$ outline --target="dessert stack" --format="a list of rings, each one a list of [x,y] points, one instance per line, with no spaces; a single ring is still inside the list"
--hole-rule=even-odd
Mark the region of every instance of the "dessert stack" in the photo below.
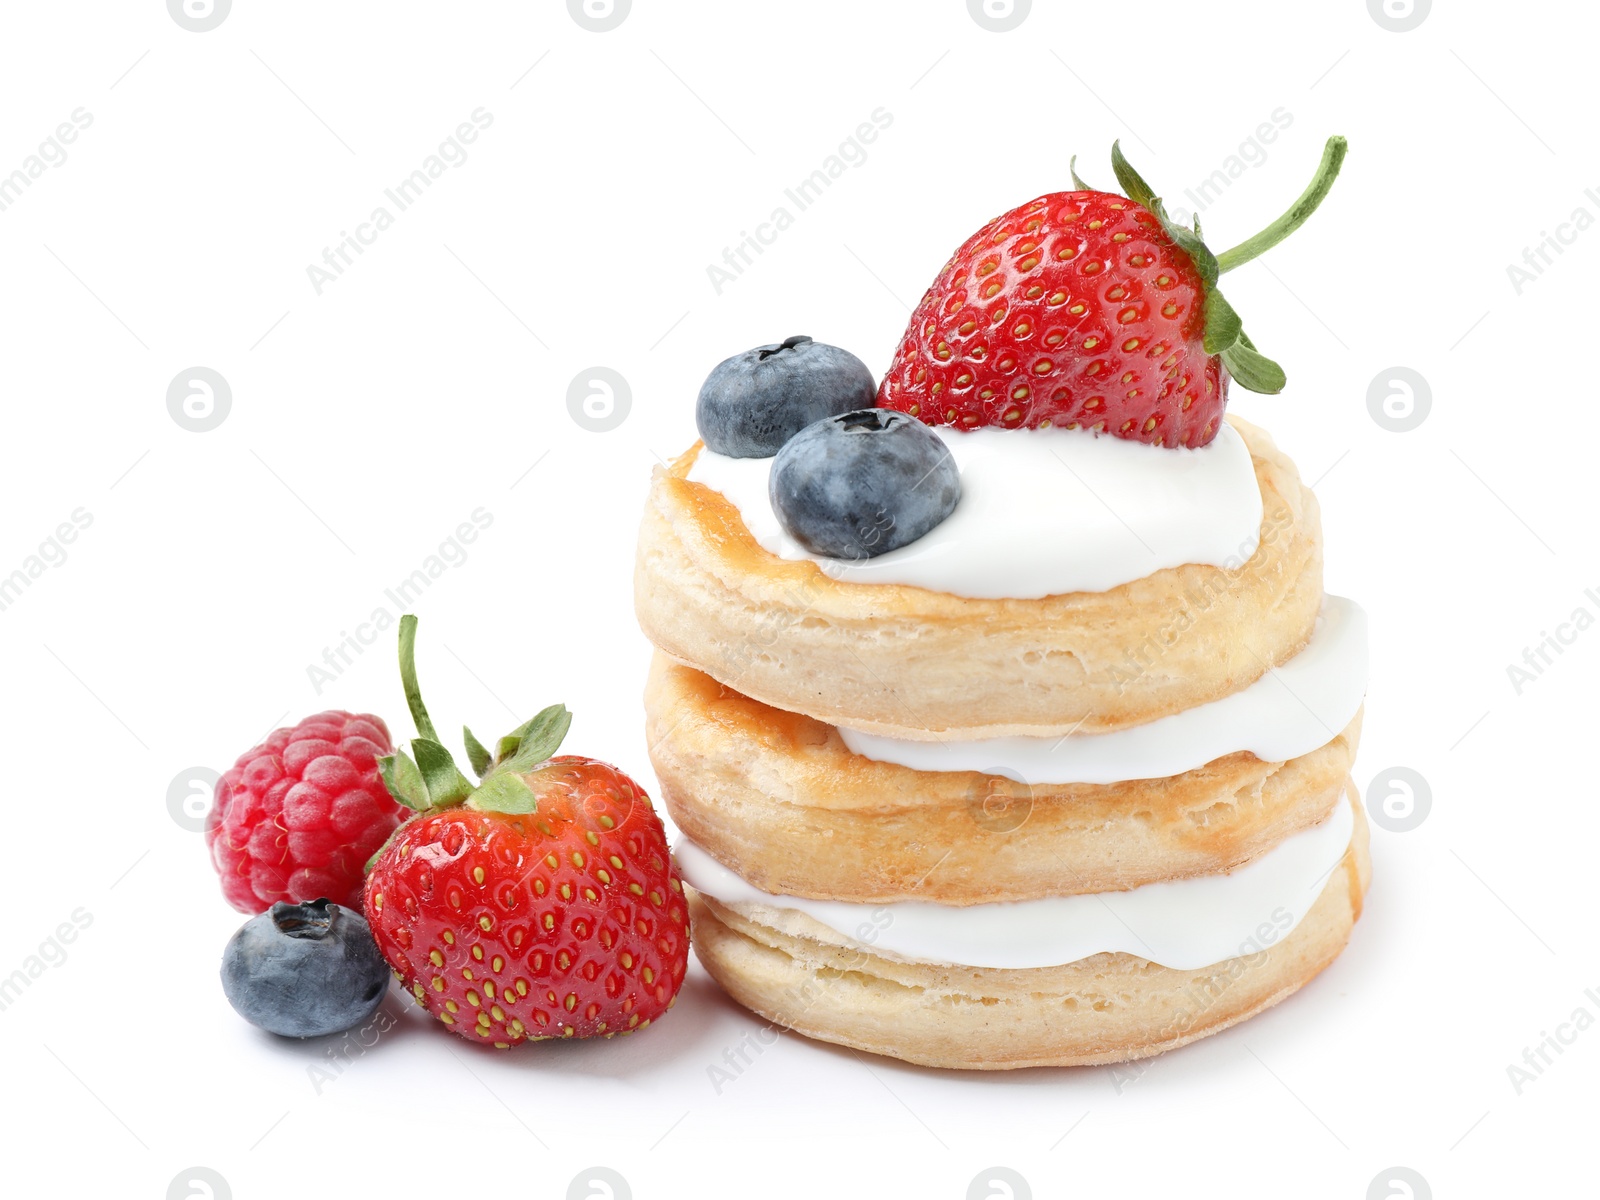
[[[653,479],[635,566],[637,614],[657,651],[646,689],[647,736],[664,803],[683,836],[676,847],[699,961],[737,1001],[770,1020],[816,1038],[936,1067],[995,1068],[1116,1062],[1166,1051],[1245,1019],[1296,991],[1340,954],[1360,913],[1369,872],[1365,825],[1350,777],[1365,690],[1366,620],[1357,605],[1324,594],[1317,501],[1265,432],[1224,412],[1229,383],[1271,393],[1284,373],[1253,346],[1217,279],[1293,231],[1321,201],[1344,156],[1334,138],[1307,193],[1264,233],[1220,255],[1166,217],[1160,202],[1114,148],[1120,194],[1079,188],[1042,197],[994,219],[956,250],[917,309],[880,386],[855,356],[800,336],[733,356],[710,373],[696,404],[701,441]]]

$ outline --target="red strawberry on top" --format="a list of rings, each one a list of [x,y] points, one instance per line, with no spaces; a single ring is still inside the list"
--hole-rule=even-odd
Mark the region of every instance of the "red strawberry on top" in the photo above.
[[[364,864],[396,827],[406,812],[390,798],[378,773],[377,758],[391,750],[389,732],[380,717],[331,710],[305,719],[294,727],[277,729],[260,745],[245,752],[218,781],[204,834],[227,901],[243,913],[259,914],[278,901],[296,903],[325,897],[353,909],[359,908]]]
[[[689,941],[686,907],[661,820],[640,786],[609,764],[577,756],[551,757],[572,721],[564,705],[550,707],[500,741],[494,757],[465,729],[469,759],[483,781],[475,787],[460,773],[435,731],[418,692],[414,664],[415,617],[406,616],[400,626],[402,679],[420,736],[411,742],[413,758],[399,752],[381,761],[384,778],[397,800],[419,811],[375,858],[366,883],[364,912],[380,950],[419,1004],[459,1035],[505,1048],[531,1038],[609,1036],[644,1028],[670,1007],[685,976]]]
[[[1046,195],[995,218],[959,246],[918,305],[880,388],[877,405],[913,414],[930,425],[1080,428],[1156,445],[1196,447],[1210,442],[1220,428],[1230,378],[1250,390],[1275,394],[1284,384],[1283,370],[1257,352],[1216,284],[1220,274],[1262,253],[1300,226],[1326,195],[1342,163],[1347,143],[1337,136],[1328,140],[1318,174],[1294,206],[1263,232],[1220,255],[1212,255],[1198,233],[1172,224],[1157,198],[1113,145],[1113,167],[1126,195],[1089,190],[1072,174],[1080,190]]]

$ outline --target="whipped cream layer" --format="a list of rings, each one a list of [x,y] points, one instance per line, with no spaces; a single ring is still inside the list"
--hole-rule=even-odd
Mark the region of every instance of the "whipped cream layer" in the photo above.
[[[1265,762],[1284,762],[1326,745],[1351,722],[1364,701],[1368,672],[1367,619],[1359,605],[1347,599],[1328,595],[1310,640],[1298,655],[1231,696],[1132,728],[1111,733],[1050,738],[1016,737],[962,741],[908,741],[839,727],[841,737],[850,752],[878,761],[894,763],[920,771],[975,771],[1035,784],[1107,784],[1131,780],[1165,778],[1193,770],[1226,755],[1246,750]]]
[[[1065,965],[1102,952],[1125,952],[1173,969],[1192,970],[1260,951],[1282,939],[1305,917],[1348,848],[1354,826],[1352,805],[1347,799],[1320,825],[1299,833],[1231,873],[1148,884],[1126,891],[963,906],[907,901],[876,905],[772,895],[754,887],[685,838],[674,849],[682,877],[696,889],[720,901],[754,903],[802,912],[850,940],[909,959],[940,964],[1019,969]]]
[[[935,426],[961,472],[962,498],[951,516],[916,542],[873,558],[849,562],[810,554],[785,532],[771,506],[767,482],[774,459],[735,459],[701,449],[687,477],[724,495],[736,507],[757,543],[781,559],[814,561],[829,577],[846,582],[908,584],[971,598],[1034,599],[1053,594],[1106,591],[1163,569],[1190,564],[1233,566],[1248,559],[1256,549],[1264,510],[1251,456],[1241,436],[1226,422],[1212,443],[1197,449],[1153,447],[1119,438],[1057,428],[1040,430],[984,428],[966,432]]]

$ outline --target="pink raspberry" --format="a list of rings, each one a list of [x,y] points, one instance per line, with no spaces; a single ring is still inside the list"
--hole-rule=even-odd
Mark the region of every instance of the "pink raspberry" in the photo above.
[[[302,902],[325,898],[360,912],[364,866],[408,813],[391,798],[380,777],[376,760],[393,749],[385,722],[373,715],[331,711],[308,717],[293,728],[277,728],[263,744],[245,752],[218,782],[206,826],[206,841],[228,902],[244,913],[261,913],[277,901]]]

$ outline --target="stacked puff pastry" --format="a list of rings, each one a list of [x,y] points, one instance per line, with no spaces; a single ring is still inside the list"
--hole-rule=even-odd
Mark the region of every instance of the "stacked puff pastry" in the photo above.
[[[1316,499],[1264,432],[1231,418],[1254,463],[1263,509],[1260,543],[1242,566],[1174,566],[1107,590],[1022,599],[977,599],[905,585],[838,581],[810,561],[780,558],[761,547],[727,497],[689,478],[701,445],[654,476],[635,564],[640,626],[657,648],[646,691],[648,742],[666,806],[691,847],[681,846],[697,955],[710,974],[743,1006],[808,1036],[931,1066],[987,1069],[1117,1062],[1163,1052],[1241,1021],[1292,994],[1339,955],[1360,912],[1369,872],[1365,823],[1348,777],[1360,729],[1359,710],[1316,747],[1282,762],[1236,751],[1176,775],[1106,783],[1026,784],[978,770],[924,770],[851,752],[839,728],[910,742],[1093,737],[1125,731],[1237,695],[1295,658],[1313,637],[1323,607],[1321,534]],[[974,965],[894,949],[896,915],[989,906],[1002,919],[1042,899],[1115,893],[1231,874],[1338,818],[1351,834],[1292,922],[1269,921],[1234,954],[1203,966],[1169,966],[1123,949],[1038,965]],[[860,912],[860,922],[818,918],[821,912]]]

